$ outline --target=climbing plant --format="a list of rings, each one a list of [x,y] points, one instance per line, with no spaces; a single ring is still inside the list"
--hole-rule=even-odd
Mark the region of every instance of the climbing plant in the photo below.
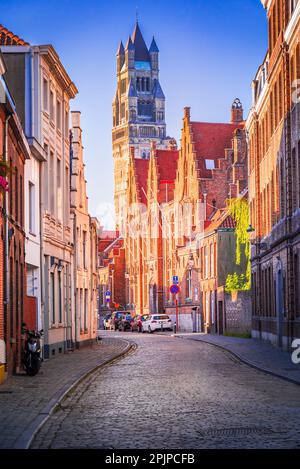
[[[0,156],[0,190],[4,191],[8,191],[9,189],[9,185],[7,180],[7,176],[12,172],[12,170],[10,166],[7,162],[2,159],[1,154]]]
[[[249,224],[249,209],[248,202],[244,199],[236,198],[228,200],[228,205],[229,213],[235,222],[236,226],[235,228],[236,240],[236,264],[241,266],[241,255],[243,247],[247,263],[246,272],[242,274],[234,273],[227,276],[225,288],[226,292],[250,290],[251,284],[250,245],[249,234],[246,232]]]

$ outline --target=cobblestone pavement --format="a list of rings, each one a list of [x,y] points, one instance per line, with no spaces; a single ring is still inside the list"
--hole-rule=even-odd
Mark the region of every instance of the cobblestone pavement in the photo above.
[[[25,375],[13,376],[0,386],[0,448],[13,448],[32,424],[33,421],[40,415],[45,413],[45,408],[55,404],[62,390],[71,386],[78,378],[86,373],[93,368],[106,362],[124,351],[128,346],[128,342],[123,340],[108,337],[96,345],[62,355],[56,358],[43,362],[40,373],[32,378]]]
[[[130,337],[138,344],[137,350],[122,360],[91,376],[80,385],[73,394],[63,401],[61,408],[49,419],[32,444],[32,448],[74,448],[134,449],[238,448],[300,448],[300,397],[299,386],[284,381],[251,368],[237,360],[229,353],[206,343],[196,341],[180,340],[169,335],[118,333],[110,332],[111,336]]]
[[[269,343],[255,339],[247,339],[223,336],[219,335],[195,333],[192,334],[186,333],[177,335],[179,338],[191,340],[199,340],[220,346],[236,354],[242,359],[252,364],[257,367],[262,368],[270,372],[281,376],[287,379],[293,380],[300,384],[300,364],[294,364],[291,359],[291,354],[283,351]]]

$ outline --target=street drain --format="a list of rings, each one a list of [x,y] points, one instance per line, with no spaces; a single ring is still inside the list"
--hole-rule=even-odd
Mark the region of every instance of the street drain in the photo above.
[[[1,389],[0,394],[11,394],[14,392],[12,391],[6,390],[2,390]]]
[[[273,433],[275,433],[271,430],[266,428],[258,427],[239,427],[235,428],[215,429],[204,431],[198,431],[202,438],[209,437],[221,437],[219,436],[226,437],[242,437],[247,436],[251,434],[262,435]]]

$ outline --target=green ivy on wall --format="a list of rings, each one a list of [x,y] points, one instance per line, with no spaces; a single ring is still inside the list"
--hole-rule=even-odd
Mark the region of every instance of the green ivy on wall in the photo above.
[[[235,232],[236,236],[236,264],[241,265],[241,253],[243,248],[247,261],[247,265],[246,272],[240,275],[236,273],[228,275],[226,280],[225,291],[229,293],[235,291],[242,291],[249,290],[251,286],[250,244],[249,235],[247,231],[249,223],[249,208],[247,200],[241,198],[237,198],[228,200],[228,205],[229,213],[235,222],[236,224]]]

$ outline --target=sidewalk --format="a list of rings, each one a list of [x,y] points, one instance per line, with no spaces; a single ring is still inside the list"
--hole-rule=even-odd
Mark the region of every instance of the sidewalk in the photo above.
[[[125,340],[114,338],[104,338],[96,345],[67,353],[42,363],[41,372],[33,377],[22,375],[10,377],[5,383],[0,386],[0,448],[26,448],[33,435],[53,410],[56,405],[70,388],[83,377],[91,371],[108,363],[130,350],[132,344]]]
[[[269,343],[254,339],[246,339],[223,336],[199,333],[179,333],[176,337],[183,339],[200,341],[205,342],[229,351],[246,364],[262,371],[300,385],[300,365],[293,364],[290,354],[282,351]]]

